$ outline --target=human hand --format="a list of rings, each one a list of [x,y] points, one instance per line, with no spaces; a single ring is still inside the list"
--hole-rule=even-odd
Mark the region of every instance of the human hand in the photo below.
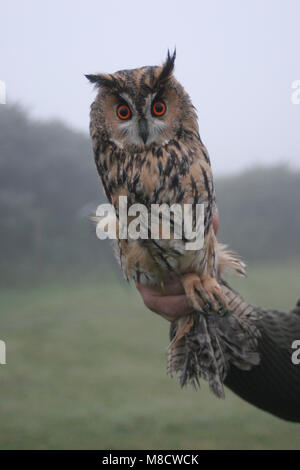
[[[164,293],[160,287],[156,286],[149,286],[136,283],[136,286],[142,297],[145,305],[152,311],[169,321],[174,321],[183,316],[185,316],[193,312],[193,309],[190,305],[180,280],[176,279],[164,284]],[[216,210],[213,214],[213,228],[215,233],[217,233],[219,226],[219,218],[218,213]]]

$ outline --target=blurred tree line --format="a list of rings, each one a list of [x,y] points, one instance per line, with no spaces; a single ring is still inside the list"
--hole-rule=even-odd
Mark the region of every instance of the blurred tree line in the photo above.
[[[33,120],[20,106],[1,105],[0,110],[0,233],[1,253],[0,284],[16,285],[27,280],[42,280],[48,276],[57,277],[65,273],[75,275],[98,271],[101,280],[101,272],[118,268],[108,242],[99,241],[95,234],[95,225],[87,218],[95,213],[96,206],[105,200],[95,166],[89,136],[72,130],[59,121],[42,122]],[[261,261],[290,258],[299,255],[300,220],[299,215],[300,189],[300,173],[283,167],[255,168],[235,176],[218,178],[216,182],[217,197],[221,221],[220,240],[228,244],[248,261]]]

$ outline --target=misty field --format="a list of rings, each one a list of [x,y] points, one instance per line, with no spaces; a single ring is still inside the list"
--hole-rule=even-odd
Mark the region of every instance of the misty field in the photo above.
[[[56,283],[43,287],[18,290],[5,290],[1,292],[2,304],[0,324],[0,335],[7,345],[7,365],[0,366],[1,397],[0,406],[0,449],[7,449],[192,449],[300,449],[300,426],[282,421],[247,404],[227,390],[225,402],[212,396],[204,383],[198,392],[190,388],[181,391],[175,379],[165,376],[166,361],[165,348],[168,343],[168,323],[147,310],[133,287],[109,277],[104,273],[99,273],[99,280]],[[291,309],[300,295],[300,279],[299,262],[250,268],[248,280],[233,281],[247,299],[262,306]]]

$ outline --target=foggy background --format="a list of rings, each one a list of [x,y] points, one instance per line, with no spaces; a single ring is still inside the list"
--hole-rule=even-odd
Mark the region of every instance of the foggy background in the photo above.
[[[59,118],[80,130],[88,132],[89,106],[94,96],[91,86],[84,77],[84,73],[111,72],[122,69],[159,64],[165,59],[168,48],[177,48],[176,75],[190,95],[198,111],[201,135],[211,154],[214,169],[217,174],[233,172],[259,162],[268,164],[283,162],[299,166],[300,132],[300,106],[291,105],[292,82],[300,78],[299,53],[299,30],[300,2],[296,0],[281,0],[227,1],[219,0],[203,1],[153,0],[148,4],[135,0],[107,2],[94,0],[37,1],[1,0],[0,57],[0,79],[6,81],[8,103],[18,101],[26,105],[38,118]]]
[[[7,343],[7,365],[0,365],[0,382],[3,398],[0,403],[0,448],[148,448],[217,448],[299,448],[299,427],[278,420],[243,402],[227,390],[225,402],[216,401],[204,385],[200,391],[180,390],[178,384],[165,375],[165,348],[168,343],[168,323],[147,311],[135,290],[123,281],[109,243],[97,240],[94,225],[88,218],[104,199],[88,134],[89,108],[96,93],[83,75],[163,63],[168,49],[177,48],[176,75],[190,95],[199,115],[200,134],[210,153],[214,172],[221,226],[218,238],[240,254],[249,265],[247,281],[229,280],[250,301],[264,307],[291,310],[300,294],[299,246],[300,226],[299,210],[300,194],[300,105],[292,104],[293,82],[300,79],[300,1],[154,1],[147,3],[132,1],[2,1],[0,5],[0,80],[6,83],[6,104],[0,104],[0,339]]]

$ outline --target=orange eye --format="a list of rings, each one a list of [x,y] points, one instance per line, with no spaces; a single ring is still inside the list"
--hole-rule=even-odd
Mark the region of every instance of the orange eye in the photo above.
[[[158,101],[154,103],[152,108],[153,114],[153,115],[157,116],[161,116],[165,114],[166,110],[166,106],[164,102],[162,101]]]
[[[117,115],[120,119],[125,120],[129,119],[131,117],[131,113],[130,108],[126,105],[119,105],[117,109]]]

